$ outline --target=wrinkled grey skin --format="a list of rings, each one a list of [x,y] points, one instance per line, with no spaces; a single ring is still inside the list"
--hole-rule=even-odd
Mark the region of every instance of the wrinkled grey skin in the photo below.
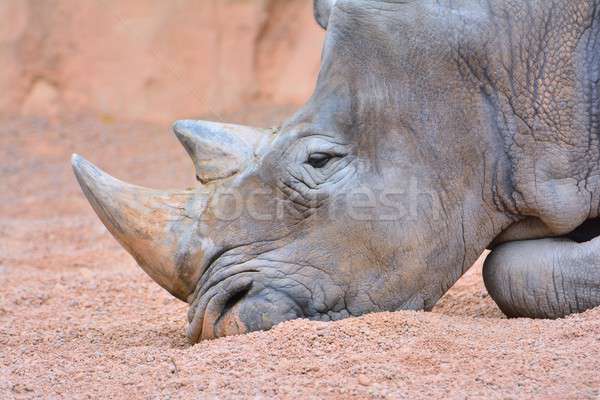
[[[198,159],[211,160],[188,142],[195,136],[206,138],[206,123],[183,121],[173,127],[197,164],[199,178],[206,184],[186,204],[170,208],[187,212],[175,219],[191,227],[168,230],[189,238],[173,244],[173,261],[162,255],[160,268],[126,236],[131,234],[118,219],[127,217],[98,193],[119,186],[81,158],[74,159],[75,172],[90,201],[109,229],[155,279],[174,294],[191,303],[188,335],[192,341],[268,328],[281,321],[297,318],[332,320],[376,311],[406,309],[429,310],[486,248],[498,246],[485,264],[485,282],[492,296],[508,315],[554,318],[600,305],[600,241],[578,242],[567,237],[586,221],[597,218],[600,205],[599,177],[600,143],[600,2],[579,0],[420,0],[416,1],[332,0],[315,2],[315,18],[327,31],[319,79],[311,100],[274,135],[262,132],[252,141],[253,157],[245,147],[242,166],[223,168],[227,172],[204,175]],[[415,196],[418,218],[382,219],[380,206],[360,211],[369,218],[354,218],[348,212],[353,194],[360,190],[404,192],[415,181],[422,196]],[[229,222],[217,217],[230,205],[218,194],[233,190],[241,194],[270,193],[247,198],[254,215],[278,216],[262,222],[244,212]]]

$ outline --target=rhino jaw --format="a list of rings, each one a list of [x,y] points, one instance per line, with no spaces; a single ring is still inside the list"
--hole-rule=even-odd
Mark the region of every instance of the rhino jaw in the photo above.
[[[80,156],[73,154],[72,163],[74,172],[84,194],[98,216],[109,231],[116,239],[135,259],[139,265],[151,278],[177,298],[188,302],[188,297],[193,291],[201,273],[202,260],[209,255],[207,242],[197,235],[197,226],[208,197],[202,192],[202,188],[196,191],[158,191],[128,184],[113,178]]]

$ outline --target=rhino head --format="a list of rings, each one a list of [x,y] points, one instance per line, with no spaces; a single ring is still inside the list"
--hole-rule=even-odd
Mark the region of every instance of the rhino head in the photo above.
[[[80,157],[72,158],[75,173],[84,193],[107,228],[157,283],[190,306],[188,336],[193,341],[265,329],[283,321],[298,318],[332,320],[383,310],[430,309],[490,243],[523,220],[532,227],[530,216],[550,234],[566,234],[587,218],[577,212],[585,207],[574,196],[570,206],[557,212],[548,207],[535,206],[520,174],[527,167],[514,164],[514,159],[527,160],[526,151],[514,153],[507,145],[527,122],[521,112],[531,105],[524,96],[509,98],[511,83],[521,85],[517,64],[513,75],[507,69],[502,45],[510,42],[490,28],[503,2],[465,2],[463,7],[436,1],[329,1],[315,1],[315,19],[328,30],[316,89],[308,103],[276,131],[201,121],[178,121],[172,128],[193,160],[200,185],[195,190],[164,192],[133,186],[114,179]],[[532,238],[539,229],[515,229],[512,239]]]

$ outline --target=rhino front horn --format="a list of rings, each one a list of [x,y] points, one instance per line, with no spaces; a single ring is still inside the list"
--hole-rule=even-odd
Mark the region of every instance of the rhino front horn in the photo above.
[[[254,155],[256,148],[262,143],[269,140],[272,136],[270,130],[253,128],[239,125],[227,124],[206,121],[186,120],[179,120],[173,126],[174,132],[192,159],[196,170],[196,177],[200,182],[205,183],[227,178],[239,172]]]
[[[198,266],[203,256],[203,243],[197,235],[197,227],[199,216],[206,206],[206,197],[201,188],[196,191],[158,191],[128,184],[115,179],[78,155],[72,155],[72,165],[77,179],[86,197],[101,220],[114,237],[135,259],[140,266],[151,278],[177,298],[186,301],[193,292],[200,273]]]

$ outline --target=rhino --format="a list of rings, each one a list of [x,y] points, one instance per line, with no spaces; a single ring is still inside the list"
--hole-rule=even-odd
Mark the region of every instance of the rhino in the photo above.
[[[199,184],[190,191],[157,191],[120,182],[79,156],[73,155],[72,164],[81,188],[102,222],[151,278],[177,298],[189,303],[187,334],[191,342],[266,329],[284,321],[299,318],[328,321],[380,311],[430,310],[487,248],[492,250],[484,265],[484,282],[492,298],[508,317],[559,318],[600,305],[600,81],[600,0],[315,0],[315,20],[327,31],[315,91],[306,104],[280,127],[272,130],[205,121],[185,120],[174,123],[173,131],[193,160]]]

